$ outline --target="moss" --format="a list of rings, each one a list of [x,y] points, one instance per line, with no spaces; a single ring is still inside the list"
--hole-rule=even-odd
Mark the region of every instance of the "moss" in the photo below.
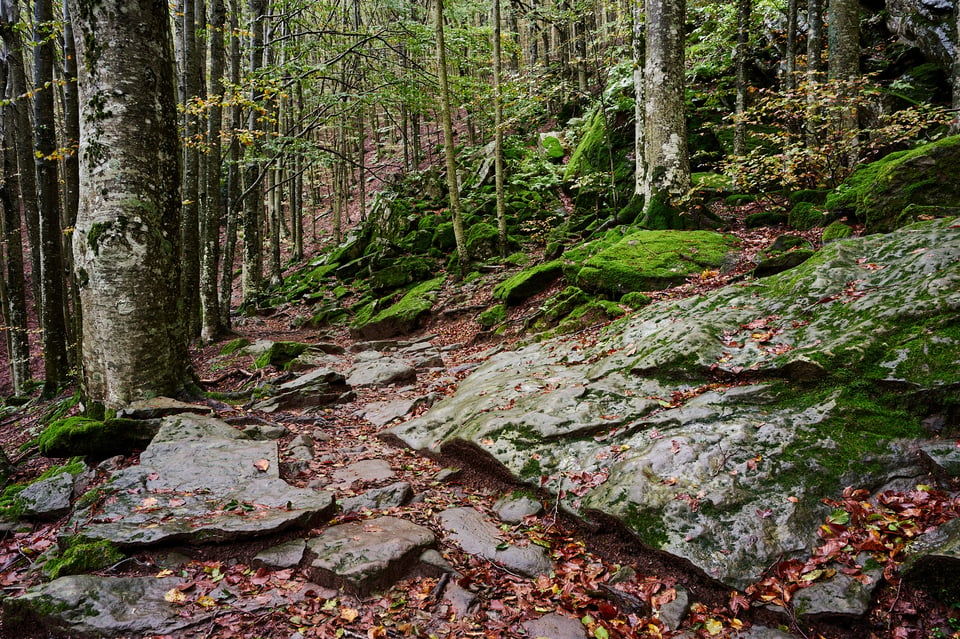
[[[48,457],[71,457],[77,455],[91,455],[101,457],[130,452],[143,447],[149,443],[156,431],[150,429],[148,423],[140,420],[122,419],[108,419],[101,421],[87,417],[77,416],[52,422],[37,438],[37,445],[41,454]]]
[[[626,294],[620,299],[620,303],[625,305],[635,310],[642,308],[650,304],[653,300],[648,296],[639,292],[631,292]]]
[[[229,342],[222,347],[220,351],[220,355],[225,356],[231,355],[251,344],[250,340],[245,338],[238,338]]]
[[[575,283],[583,289],[605,293],[618,298],[628,292],[657,290],[684,283],[688,277],[704,270],[720,268],[727,254],[734,248],[736,237],[707,231],[639,231],[626,236],[616,243],[584,261],[581,269],[576,273]]]
[[[468,255],[473,259],[481,260],[489,258],[499,254],[499,238],[498,229],[492,225],[485,223],[471,225],[466,234],[466,246]]]
[[[662,520],[654,511],[646,509],[641,510],[637,504],[630,503],[622,518],[624,525],[636,535],[642,543],[651,548],[657,549],[661,548],[667,543],[668,539]]]
[[[757,195],[745,194],[734,194],[729,196],[725,199],[725,203],[730,206],[737,206],[752,203],[757,199]]]
[[[527,254],[522,252],[516,252],[507,257],[503,262],[505,265],[516,266],[526,266],[531,261],[531,257]]]
[[[80,574],[90,572],[108,567],[122,560],[125,556],[114,544],[106,540],[90,540],[81,536],[74,536],[61,541],[62,553],[50,559],[43,566],[43,574],[52,580],[62,576]]]
[[[498,304],[483,311],[477,318],[478,323],[485,329],[489,329],[496,325],[501,323],[506,320],[507,316],[506,306],[503,304]]]
[[[540,139],[540,141],[544,154],[548,159],[556,161],[562,160],[566,153],[565,149],[559,139],[553,135],[543,135]]]
[[[634,223],[642,214],[645,200],[642,195],[634,194],[623,208],[617,213],[616,220],[618,224],[629,225]]]
[[[593,300],[585,304],[575,307],[558,325],[558,332],[563,333],[574,332],[595,324],[608,321],[624,315],[625,311],[619,304],[605,300]]]
[[[563,176],[564,180],[571,180],[579,176],[604,170],[604,162],[608,157],[608,151],[606,125],[606,121],[602,112],[598,108],[587,120],[583,133],[567,165]]]
[[[563,264],[559,261],[551,261],[521,272],[496,286],[493,291],[493,297],[508,304],[517,304],[546,289],[562,274]]]
[[[784,224],[788,223],[788,215],[781,211],[765,211],[749,215],[745,219],[745,224],[746,228],[751,229],[767,226],[772,226]]]
[[[795,205],[801,202],[806,202],[821,206],[825,204],[830,191],[817,189],[805,189],[790,193],[789,198],[790,205]]]
[[[369,281],[372,288],[379,291],[396,289],[421,280],[428,277],[436,271],[436,265],[431,259],[413,256],[404,256],[396,259],[391,265],[371,273]]]
[[[254,368],[259,369],[265,368],[271,366],[281,370],[288,370],[294,360],[308,350],[309,345],[303,343],[284,341],[273,343],[267,350],[257,357],[254,363]]]
[[[652,195],[649,205],[646,209],[643,217],[639,224],[644,228],[652,230],[679,230],[696,228],[693,218],[673,203],[671,194],[660,191]]]
[[[543,473],[541,465],[539,461],[533,457],[529,457],[519,472],[519,476],[521,479],[532,480],[539,480]]]
[[[437,225],[434,231],[431,244],[435,248],[443,252],[447,252],[456,248],[456,241],[452,222],[444,222]]]
[[[822,236],[822,243],[827,244],[831,242],[850,237],[853,235],[853,229],[848,225],[840,221],[833,221],[824,230]]]
[[[863,165],[852,174],[828,197],[826,205],[829,210],[851,211],[865,221],[868,232],[887,232],[912,221],[902,215],[908,205],[960,207],[960,182],[954,178],[960,170],[960,136],[954,136],[907,150],[890,154],[875,162]]]
[[[819,226],[824,226],[828,221],[828,216],[826,211],[809,202],[799,202],[792,208],[788,217],[788,224],[793,228],[799,230],[807,230]]]

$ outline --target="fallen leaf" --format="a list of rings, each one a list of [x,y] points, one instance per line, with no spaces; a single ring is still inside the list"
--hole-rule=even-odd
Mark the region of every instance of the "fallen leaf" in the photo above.
[[[166,592],[164,596],[164,600],[170,603],[181,605],[185,604],[187,601],[187,596],[181,591],[175,587]]]
[[[262,472],[266,472],[270,466],[270,462],[265,459],[260,459],[253,464],[256,469]]]
[[[340,609],[340,618],[344,619],[348,623],[352,622],[358,618],[360,613],[357,609],[344,607]]]

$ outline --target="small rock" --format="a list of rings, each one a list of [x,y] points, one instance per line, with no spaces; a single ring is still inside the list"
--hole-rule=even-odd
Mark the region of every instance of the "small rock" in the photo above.
[[[406,504],[413,496],[412,486],[406,482],[398,482],[381,488],[369,490],[358,496],[343,498],[340,503],[342,511],[346,513],[357,512],[365,510],[382,510]]]
[[[389,357],[382,357],[373,361],[360,361],[350,370],[346,381],[349,386],[364,386],[383,387],[391,385],[412,382],[416,381],[416,370],[404,361]]]
[[[396,517],[381,517],[369,520],[348,523],[327,528],[317,537],[308,541],[307,546],[313,557],[309,571],[310,577],[325,586],[342,588],[362,597],[372,592],[388,587],[401,578],[415,565],[423,550],[435,543],[435,536],[429,529]]]
[[[260,424],[245,426],[242,430],[250,439],[260,441],[276,440],[281,438],[289,432],[288,429],[280,425],[273,425]]]
[[[396,475],[387,461],[380,459],[370,459],[356,462],[335,472],[333,476],[333,486],[338,487],[349,487],[355,483],[372,483],[394,479]]]
[[[486,519],[483,514],[471,507],[464,507],[445,510],[439,514],[441,525],[460,546],[468,553],[478,555],[503,566],[509,570],[530,577],[551,573],[552,563],[544,547],[532,544],[523,547],[508,545],[504,548],[504,541],[500,536],[498,527]]]
[[[536,499],[528,495],[520,494],[515,496],[509,496],[502,498],[495,503],[493,507],[494,510],[502,521],[513,524],[522,523],[525,517],[540,514],[543,510],[542,504]]]
[[[428,567],[436,569],[441,573],[446,573],[455,576],[459,576],[460,574],[436,549],[428,549],[422,553],[419,559],[420,563]]]
[[[609,580],[610,585],[614,585],[632,580],[636,577],[636,570],[631,566],[622,566],[613,573]]]
[[[213,410],[207,406],[183,402],[163,396],[131,403],[117,412],[117,418],[123,418],[140,420],[149,419],[157,419],[169,416],[190,413],[205,415],[213,414]]]
[[[442,482],[449,481],[459,476],[462,472],[461,468],[450,467],[439,470],[434,477],[435,481]]]
[[[253,558],[252,563],[253,567],[264,567],[270,569],[278,570],[297,567],[303,558],[306,547],[306,541],[303,539],[294,539],[263,550]]]
[[[473,593],[463,588],[451,580],[447,585],[443,593],[443,599],[449,601],[454,611],[461,617],[467,615],[477,602],[477,596]]]
[[[673,601],[667,603],[662,606],[659,611],[659,617],[668,630],[677,630],[682,622],[688,616],[690,609],[690,599],[688,591],[680,585],[675,587],[676,597]]]
[[[551,613],[538,618],[522,623],[528,637],[535,638],[558,639],[587,639],[586,631],[581,621],[555,613]]]
[[[22,515],[43,519],[57,519],[70,512],[75,477],[66,471],[54,476],[28,485],[18,496],[17,500],[22,506]]]
[[[870,608],[873,592],[879,583],[876,579],[869,585],[862,584],[848,575],[838,573],[831,578],[818,582],[797,592],[792,599],[794,607],[798,614],[815,616],[820,615],[838,615],[858,617],[866,613]]]

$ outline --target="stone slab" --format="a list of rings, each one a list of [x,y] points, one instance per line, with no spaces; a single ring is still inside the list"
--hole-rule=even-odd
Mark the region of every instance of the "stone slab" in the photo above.
[[[483,557],[512,571],[528,577],[551,574],[552,563],[544,547],[531,544],[523,547],[511,545],[501,549],[504,542],[496,525],[486,519],[483,514],[470,506],[445,510],[439,514],[441,525],[450,534],[450,538],[458,543],[465,552]]]

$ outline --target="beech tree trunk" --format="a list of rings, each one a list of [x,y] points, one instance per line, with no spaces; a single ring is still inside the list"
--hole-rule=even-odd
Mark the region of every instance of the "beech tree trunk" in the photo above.
[[[258,299],[263,276],[263,266],[261,232],[261,224],[263,204],[263,191],[259,160],[250,157],[245,165],[244,188],[247,192],[243,207],[243,245],[242,294],[244,305],[254,305]],[[249,73],[256,78],[264,60],[264,31],[267,9],[266,0],[250,0],[251,37]],[[255,137],[262,128],[257,107],[253,106],[249,109],[248,120],[248,128]],[[259,105],[263,94],[258,87],[258,82],[253,82],[250,98],[252,105]],[[258,150],[252,149],[250,153],[256,154]]]
[[[233,134],[229,149],[229,161],[227,169],[227,200],[225,208],[226,215],[220,286],[220,305],[221,323],[224,329],[229,329],[231,325],[231,313],[238,220],[241,205],[239,199],[241,182],[239,166],[241,154],[239,140]],[[235,86],[239,85],[241,72],[241,56],[239,39],[237,35],[239,28],[240,0],[229,0],[229,27],[231,35],[230,44],[230,83]],[[229,126],[231,131],[237,131],[242,125],[242,115],[241,106],[234,100],[229,109]]]
[[[187,324],[188,337],[192,339],[200,334],[200,285],[199,180],[199,156],[196,139],[200,132],[196,115],[190,112],[190,105],[200,92],[200,79],[196,30],[196,9],[194,0],[184,0],[182,17],[183,57],[182,71],[184,92],[183,98],[184,114],[184,135],[186,142],[183,147],[184,158],[182,184],[181,240],[182,272],[181,294],[184,302],[184,318]]]
[[[644,224],[661,227],[664,223],[653,219],[660,216],[662,207],[672,207],[671,201],[687,193],[690,186],[690,168],[687,135],[684,84],[684,34],[685,0],[646,0],[645,94],[645,139]]]
[[[51,0],[34,0],[35,43],[34,58],[34,82],[39,89],[34,96],[34,108],[38,206],[40,213],[40,247],[41,257],[40,284],[42,299],[40,306],[40,318],[44,356],[45,394],[53,394],[67,374],[67,333],[65,317],[65,286],[63,248],[63,236],[60,218],[60,192],[53,84],[53,69],[56,45],[53,35],[54,14]]]
[[[440,88],[440,112],[444,139],[443,143],[449,195],[449,200],[458,257],[460,276],[466,275],[469,261],[464,230],[462,208],[459,195],[459,185],[456,164],[456,157],[451,110],[451,106],[446,57],[446,47],[444,33],[443,0],[436,0],[435,30],[439,84]]]
[[[226,20],[224,0],[212,0],[210,4],[210,25],[209,34],[210,58],[208,94],[212,97],[208,119],[208,149],[205,180],[207,197],[204,209],[204,231],[202,261],[200,274],[202,317],[201,339],[206,342],[212,341],[222,330],[218,291],[218,265],[222,207],[221,190],[221,144],[220,140],[222,113],[221,101],[223,93],[222,80],[225,64],[223,30]]]
[[[747,78],[746,70],[747,52],[749,42],[751,15],[751,0],[737,0],[737,44],[735,52],[736,93],[735,102],[735,121],[733,154],[738,157],[744,156],[746,152],[746,125],[744,118],[746,110]]]
[[[808,25],[807,42],[807,68],[806,72],[807,90],[807,111],[805,139],[807,148],[815,148],[819,143],[814,122],[819,108],[818,90],[817,86],[820,81],[823,70],[822,52],[823,48],[823,27],[822,0],[807,0],[807,21]]]
[[[960,4],[954,4],[954,18],[955,22],[954,29],[954,53],[952,69],[952,108],[954,112],[954,117],[951,123],[951,132],[953,135],[960,133]]]
[[[173,51],[167,0],[70,0],[80,66],[81,137],[80,141],[81,185],[80,206],[73,241],[83,314],[82,357],[85,392],[89,400],[113,409],[145,397],[175,393],[185,382],[188,364],[180,292],[179,242],[180,238],[180,170]]]
[[[841,98],[848,102],[852,96],[852,83],[859,74],[859,57],[860,53],[859,38],[859,0],[829,0],[828,33],[828,74],[830,79],[841,82]],[[842,111],[840,124],[845,136],[850,136],[851,142],[846,160],[848,167],[853,167],[858,160],[857,143],[858,119],[857,109],[853,106],[849,106]]]
[[[493,9],[493,60],[494,82],[495,155],[494,160],[495,176],[496,211],[498,234],[498,246],[501,257],[506,258],[509,250],[508,243],[508,232],[505,203],[503,137],[503,103],[501,47],[501,5],[500,0],[494,0]]]

